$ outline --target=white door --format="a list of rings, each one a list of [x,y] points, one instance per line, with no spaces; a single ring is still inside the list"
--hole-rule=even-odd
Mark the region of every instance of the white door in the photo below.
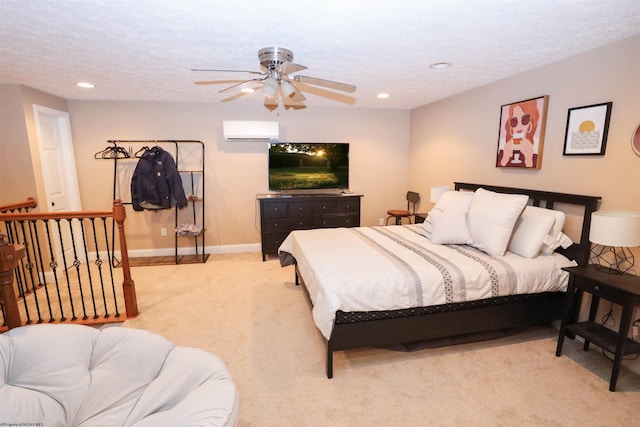
[[[34,113],[46,198],[46,206],[41,206],[42,211],[58,212],[67,211],[77,211],[81,210],[79,193],[69,118],[68,113],[37,105],[34,105]],[[65,257],[68,267],[74,260],[71,236],[67,221],[60,221],[63,226],[63,236],[65,251]],[[60,248],[60,242],[56,241],[56,258],[61,265],[62,260]],[[78,254],[84,255],[83,250],[77,250]]]

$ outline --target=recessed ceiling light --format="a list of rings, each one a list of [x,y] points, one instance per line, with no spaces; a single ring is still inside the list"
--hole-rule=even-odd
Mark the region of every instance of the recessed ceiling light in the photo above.
[[[91,83],[87,82],[77,82],[76,85],[83,88],[95,88],[95,85]]]
[[[243,88],[242,87],[241,92],[246,93],[253,93],[255,90],[252,88]]]
[[[428,66],[432,69],[439,70],[449,68],[452,64],[453,63],[445,62],[438,62],[436,63],[431,64]]]
[[[378,99],[386,99],[390,97],[391,96],[387,93],[382,92],[384,93],[379,93],[377,96]]]

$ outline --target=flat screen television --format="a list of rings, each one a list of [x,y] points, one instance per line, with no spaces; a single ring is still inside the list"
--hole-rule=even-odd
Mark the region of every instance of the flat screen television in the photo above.
[[[349,143],[310,143],[290,142],[288,143],[273,143],[269,144],[268,165],[269,191],[277,192],[337,192],[349,189]]]

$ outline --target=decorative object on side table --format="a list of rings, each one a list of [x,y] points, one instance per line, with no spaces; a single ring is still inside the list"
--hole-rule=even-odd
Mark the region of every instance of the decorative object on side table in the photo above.
[[[573,108],[568,110],[568,114],[563,155],[604,155],[605,153],[607,139],[612,106],[612,102],[605,103]]]
[[[622,211],[615,211],[597,211],[592,214],[590,229],[589,240],[594,244],[591,249],[590,262],[595,265],[595,268],[606,272],[619,274],[628,271],[634,264],[634,254],[627,248],[640,246],[640,212]]]
[[[436,204],[439,199],[445,192],[450,191],[450,188],[447,186],[435,186],[437,187],[432,187],[430,191],[430,202]]]

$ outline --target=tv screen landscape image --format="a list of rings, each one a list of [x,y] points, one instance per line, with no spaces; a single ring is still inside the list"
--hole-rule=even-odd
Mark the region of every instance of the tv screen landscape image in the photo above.
[[[270,191],[326,190],[330,191],[339,190],[347,190],[349,186],[349,143],[271,143],[269,147],[269,161],[268,170]]]

